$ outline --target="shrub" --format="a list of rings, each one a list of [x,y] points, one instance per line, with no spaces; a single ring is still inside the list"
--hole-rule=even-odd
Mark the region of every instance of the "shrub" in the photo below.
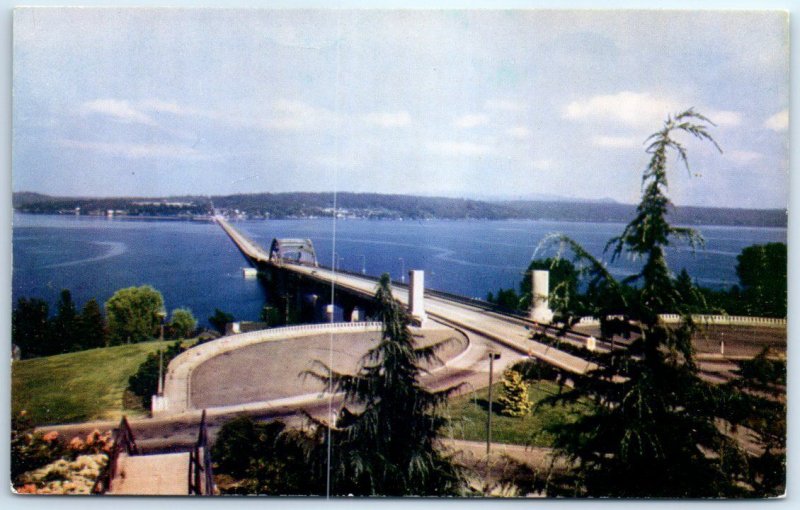
[[[159,351],[149,354],[147,358],[139,367],[136,373],[129,378],[129,384],[128,389],[133,393],[141,398],[142,404],[145,408],[149,409],[151,405],[152,397],[157,391],[158,387],[159,363],[159,354],[163,351]],[[182,352],[186,350],[182,345],[181,341],[177,341],[165,350],[163,356],[163,373],[166,373],[167,366],[169,362]]]
[[[503,394],[498,398],[498,402],[502,405],[501,413],[508,416],[516,417],[525,416],[530,412],[532,405],[529,399],[527,385],[523,380],[521,375],[513,369],[507,369],[504,371],[503,388]]]

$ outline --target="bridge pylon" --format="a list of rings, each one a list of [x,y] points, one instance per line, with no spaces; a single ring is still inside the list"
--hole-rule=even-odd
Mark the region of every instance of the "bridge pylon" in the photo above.
[[[424,298],[424,270],[410,270],[408,274],[410,282],[408,292],[409,313],[414,321],[418,321],[422,327],[427,320],[427,315],[425,311]]]
[[[549,270],[534,270],[531,275],[532,281],[532,307],[529,314],[530,319],[539,323],[548,324],[552,322],[554,314],[549,307]]]

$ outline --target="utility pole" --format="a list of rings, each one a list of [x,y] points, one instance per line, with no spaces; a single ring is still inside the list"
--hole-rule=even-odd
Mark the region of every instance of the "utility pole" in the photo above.
[[[163,393],[163,350],[159,350],[159,372],[158,376],[157,395],[161,396]]]
[[[492,404],[492,395],[493,373],[493,362],[501,357],[500,353],[495,351],[489,351],[489,378],[488,401],[487,430],[487,434],[486,453],[488,457],[490,452],[491,438]]]

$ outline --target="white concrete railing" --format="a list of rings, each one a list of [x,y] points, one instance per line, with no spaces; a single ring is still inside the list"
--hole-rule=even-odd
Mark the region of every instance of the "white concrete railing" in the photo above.
[[[713,315],[693,315],[692,317],[696,322],[704,324],[727,325],[744,325],[774,327],[786,327],[787,323],[785,318],[754,317],[748,316]],[[678,323],[681,319],[681,315],[677,314],[662,314],[658,316],[664,323]],[[592,317],[583,317],[579,320],[578,325],[590,326],[591,325],[599,325],[599,319]],[[621,318],[621,316],[612,316],[608,318]]]
[[[223,353],[258,343],[298,338],[325,331],[336,333],[372,331],[381,331],[382,322],[348,322],[346,323],[326,323],[292,326],[262,330],[226,336],[194,347],[180,354],[169,363],[165,379],[163,397],[157,400],[158,404],[152,408],[153,416],[160,416],[180,413],[190,409],[191,384],[191,374],[201,364]]]

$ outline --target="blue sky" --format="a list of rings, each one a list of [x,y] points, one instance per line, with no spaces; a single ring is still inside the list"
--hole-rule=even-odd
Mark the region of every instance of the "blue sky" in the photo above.
[[[667,115],[693,106],[718,124],[712,131],[724,152],[720,155],[711,146],[687,141],[692,173],[674,163],[669,190],[676,204],[742,207],[786,207],[788,196],[788,25],[784,13],[717,11],[408,11],[23,9],[14,14],[13,189],[61,195],[151,195],[297,191],[346,191],[505,198],[551,195],[636,202],[640,192],[640,174],[647,161],[643,143]]]

